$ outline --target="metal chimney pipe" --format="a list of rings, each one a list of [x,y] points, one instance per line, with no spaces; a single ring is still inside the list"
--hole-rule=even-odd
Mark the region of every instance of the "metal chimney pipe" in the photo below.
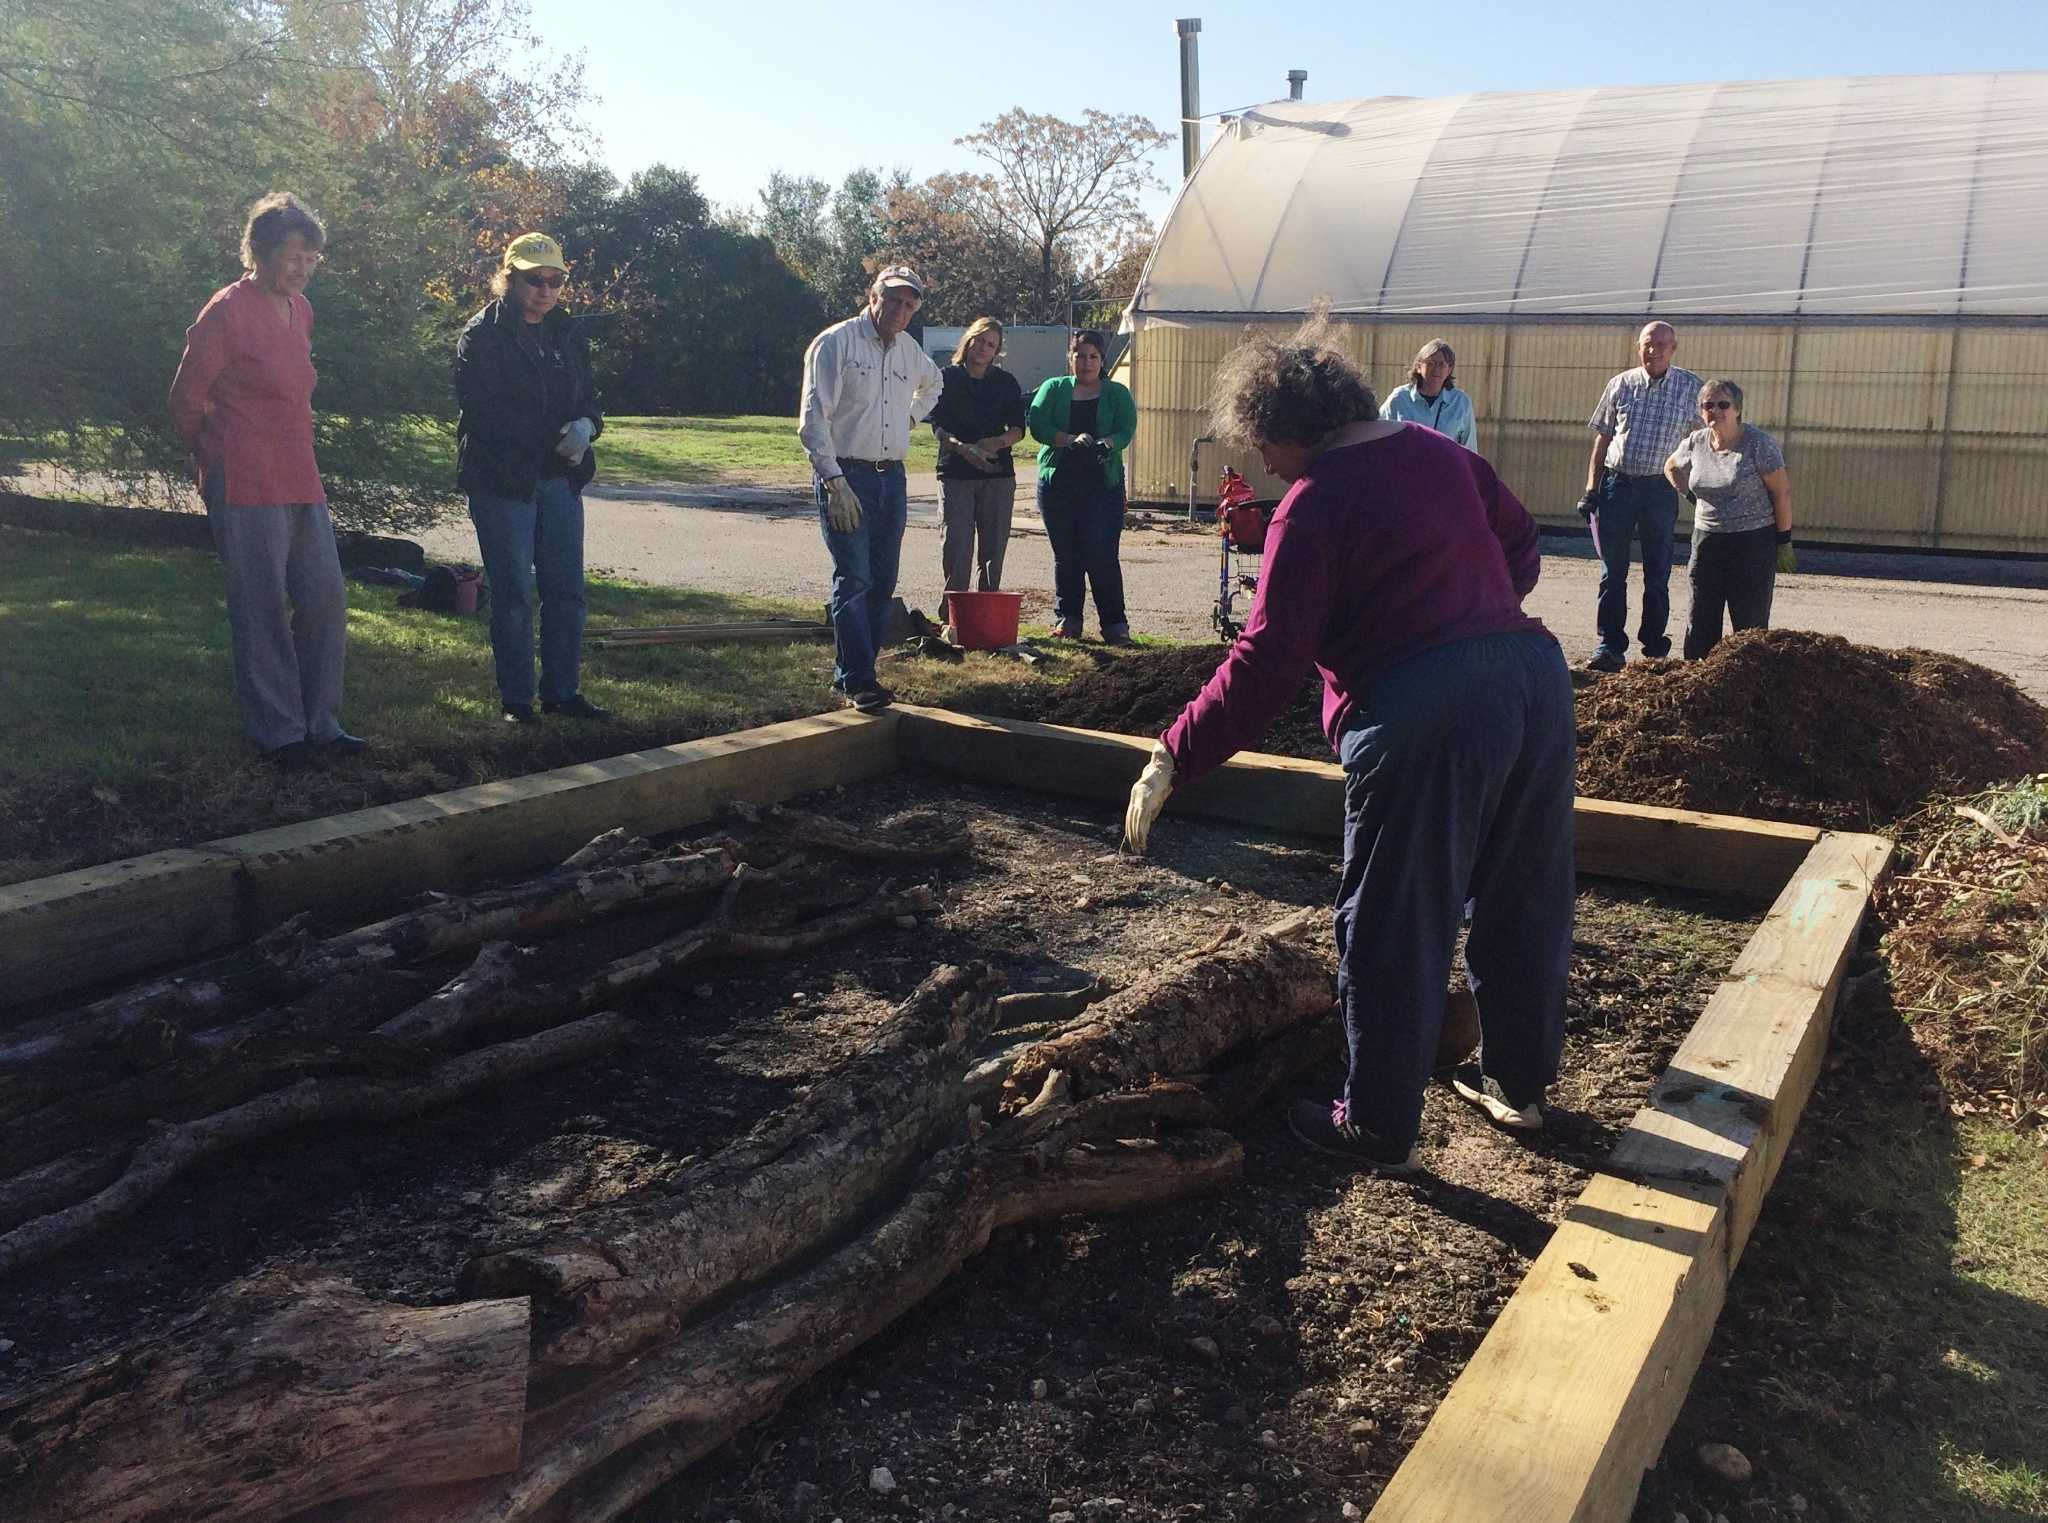
[[[1182,18],[1175,22],[1179,42],[1181,97],[1181,135],[1184,179],[1193,175],[1201,155],[1200,99],[1198,53],[1198,38],[1202,25],[1200,18]]]
[[[1302,100],[1307,71],[1299,68],[1289,70],[1286,75],[1289,88],[1289,99],[1295,101]]]

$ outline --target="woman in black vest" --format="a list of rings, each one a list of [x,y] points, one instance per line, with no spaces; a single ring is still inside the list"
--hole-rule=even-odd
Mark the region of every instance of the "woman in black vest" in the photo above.
[[[540,712],[598,721],[610,716],[579,691],[580,650],[585,618],[582,490],[595,473],[591,442],[603,429],[582,344],[558,304],[568,271],[559,244],[547,235],[528,232],[510,242],[493,286],[496,298],[469,321],[457,345],[454,373],[460,411],[457,425],[458,483],[467,494],[491,593],[491,632],[497,685],[506,722],[536,723],[532,597],[537,587],[540,603]]]

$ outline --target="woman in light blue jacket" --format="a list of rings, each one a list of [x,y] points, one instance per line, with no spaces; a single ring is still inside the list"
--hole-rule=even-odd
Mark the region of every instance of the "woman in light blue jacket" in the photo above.
[[[1414,359],[1409,383],[1393,390],[1379,412],[1382,420],[1416,422],[1443,434],[1476,453],[1473,409],[1468,395],[1456,387],[1454,377],[1455,355],[1448,343],[1439,339],[1425,344]]]

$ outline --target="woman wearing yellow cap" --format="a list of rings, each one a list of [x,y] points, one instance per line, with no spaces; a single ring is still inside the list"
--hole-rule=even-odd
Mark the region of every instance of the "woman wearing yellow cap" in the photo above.
[[[558,303],[569,272],[558,243],[542,233],[528,233],[511,240],[493,284],[495,298],[467,323],[456,350],[458,483],[467,494],[491,593],[490,631],[503,718],[515,724],[537,723],[532,596],[539,590],[539,712],[599,721],[610,716],[579,692],[579,665],[585,615],[582,490],[595,473],[591,441],[603,431],[583,344]]]

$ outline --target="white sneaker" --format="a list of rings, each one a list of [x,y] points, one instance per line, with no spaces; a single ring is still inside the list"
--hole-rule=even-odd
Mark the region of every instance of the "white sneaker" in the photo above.
[[[1540,1098],[1522,1106],[1516,1106],[1507,1097],[1496,1080],[1484,1074],[1479,1064],[1459,1065],[1453,1074],[1452,1087],[1457,1094],[1487,1115],[1496,1125],[1512,1131],[1529,1132],[1542,1130],[1544,1123],[1543,1109]]]

